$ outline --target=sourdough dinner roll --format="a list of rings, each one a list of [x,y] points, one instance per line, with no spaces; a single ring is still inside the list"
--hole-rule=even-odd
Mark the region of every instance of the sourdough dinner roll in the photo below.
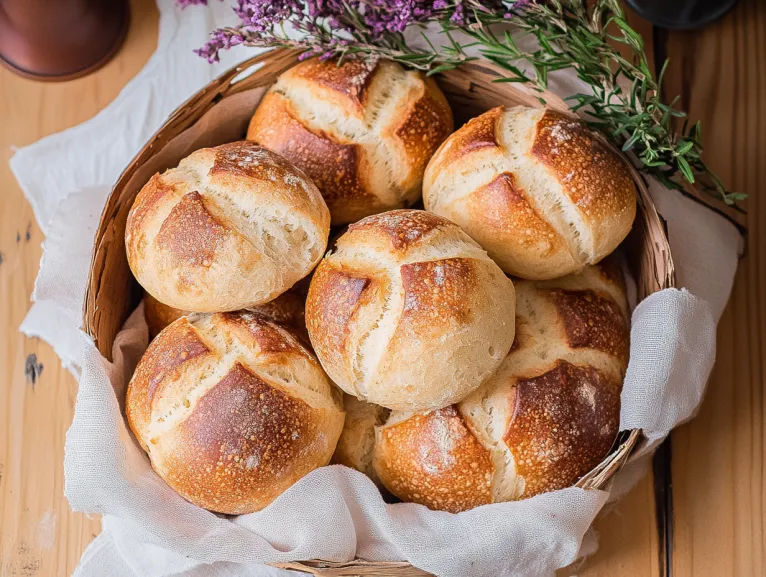
[[[514,289],[512,283],[478,245],[454,223],[425,211],[397,210],[366,218],[350,226],[348,232],[338,239],[335,252],[328,253],[316,269],[309,290],[306,309],[306,322],[312,345],[329,376],[346,392],[363,400],[396,410],[422,410],[443,407],[459,400],[476,388],[495,371],[510,348],[514,333]]]
[[[520,107],[509,108],[497,107],[472,120],[450,136],[433,157],[426,170],[423,192],[426,209],[453,220],[472,236],[507,273],[527,279],[549,279],[578,271],[588,264],[596,263],[614,250],[630,231],[636,210],[634,185],[626,165],[581,123],[551,110]]]
[[[281,157],[250,142],[236,142],[212,148],[198,150],[180,162],[178,167],[152,177],[139,193],[129,214],[126,227],[126,247],[129,264],[139,283],[157,300],[176,309],[200,312],[232,311],[264,303],[272,300],[310,272],[325,250],[329,233],[329,213],[319,192],[307,176]]]
[[[343,394],[343,403],[346,416],[343,428],[332,459],[333,463],[344,465],[364,473],[377,484],[380,484],[372,466],[372,458],[375,441],[375,427],[384,424],[391,412],[386,408],[359,400],[351,395]]]
[[[177,492],[192,503],[219,513],[242,514],[260,510],[308,472],[329,462],[345,420],[339,392],[333,387],[314,356],[290,333],[257,312],[197,314],[180,318],[167,327],[148,347],[128,387],[126,409],[129,424],[139,442],[149,455],[153,468]]]
[[[250,123],[247,138],[281,154],[306,172],[321,190],[331,212],[333,224],[349,223],[369,215],[395,208],[410,206],[420,198],[423,172],[432,154],[453,129],[451,110],[444,96],[433,80],[390,61],[346,58],[339,67],[337,61],[310,60],[299,64],[282,74],[260,103]]]
[[[374,471],[388,491],[404,500],[424,504],[430,508],[456,512],[484,504],[524,498],[571,486],[606,457],[618,433],[621,383],[628,363],[629,337],[625,292],[618,272],[606,265],[587,267],[582,273],[551,281],[517,283],[516,338],[512,349],[494,376],[460,403],[436,411],[413,413],[393,412],[385,425],[377,428],[373,460]]]
[[[305,325],[305,292],[298,287],[293,287],[272,301],[246,309],[247,310],[259,313],[283,327],[292,330],[308,344],[309,340]],[[167,306],[153,298],[148,292],[144,294],[144,314],[149,330],[150,339],[154,338],[166,327],[177,319],[192,313]]]

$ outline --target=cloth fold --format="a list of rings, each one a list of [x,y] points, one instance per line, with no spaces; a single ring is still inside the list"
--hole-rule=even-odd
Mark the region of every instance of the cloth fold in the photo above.
[[[40,270],[32,297],[34,303],[20,329],[49,342],[79,381],[75,415],[66,440],[66,494],[73,509],[103,514],[103,532],[87,549],[75,574],[79,577],[108,575],[149,577],[219,575],[223,577],[298,575],[262,565],[269,562],[316,558],[344,561],[356,556],[373,560],[406,560],[439,576],[550,576],[556,568],[571,564],[583,550],[593,551],[595,540],[587,530],[608,498],[626,492],[645,467],[636,461],[617,475],[609,491],[588,491],[572,488],[517,502],[485,506],[456,515],[432,511],[415,504],[385,505],[374,485],[362,474],[339,466],[325,467],[306,476],[262,512],[230,519],[195,507],[176,495],[154,472],[123,421],[125,387],[148,339],[140,307],[135,311],[115,341],[114,362],[108,363],[79,329],[94,233],[108,192],[124,167],[176,107],[223,70],[254,53],[241,47],[225,54],[224,61],[213,67],[192,53],[212,29],[233,22],[229,4],[215,2],[205,9],[179,10],[172,0],[159,0],[160,36],[156,53],[113,103],[88,122],[18,150],[10,164],[46,236]],[[642,428],[648,440],[641,450],[645,456],[678,424],[692,417],[702,397],[715,354],[715,328],[730,293],[742,240],[734,225],[704,207],[651,181],[650,192],[668,225],[671,248],[681,290],[664,290],[646,299],[632,312],[631,359],[622,394],[621,428]],[[561,96],[584,89],[573,73],[557,73],[551,84]]]

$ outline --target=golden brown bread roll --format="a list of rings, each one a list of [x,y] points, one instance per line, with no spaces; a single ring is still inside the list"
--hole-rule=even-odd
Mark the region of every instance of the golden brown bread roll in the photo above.
[[[299,64],[282,74],[260,103],[250,123],[246,137],[284,156],[306,172],[321,190],[330,210],[333,224],[349,223],[369,215],[411,205],[420,198],[423,172],[432,154],[453,129],[452,114],[446,99],[434,81],[417,72],[404,70],[398,63],[382,60],[376,61],[346,58],[340,66],[334,61],[310,60]]]
[[[346,416],[343,428],[332,459],[332,463],[344,465],[364,473],[377,484],[380,484],[372,466],[372,457],[375,440],[375,427],[384,424],[390,414],[390,410],[383,407],[362,401],[351,395],[343,394],[343,403]]]
[[[290,333],[257,312],[198,314],[178,319],[159,334],[144,354],[128,387],[126,409],[129,424],[139,442],[149,455],[153,468],[172,488],[189,501],[210,510],[228,514],[243,514],[262,509],[304,475],[329,462],[343,426],[344,415],[338,390],[333,387],[314,356]]]
[[[201,312],[231,311],[269,302],[309,273],[324,252],[329,234],[329,212],[319,192],[309,178],[283,158],[250,142],[237,142],[199,150],[180,162],[178,167],[152,177],[139,193],[129,214],[126,229],[126,249],[130,267],[140,284],[159,301],[177,309]]]
[[[284,327],[293,330],[307,345],[309,341],[305,323],[305,291],[298,287],[293,287],[272,301],[246,309],[263,315]],[[150,339],[155,338],[163,329],[176,320],[191,313],[191,311],[184,311],[167,306],[153,298],[148,292],[144,294],[144,314],[149,330]]]
[[[495,375],[474,393],[455,405],[437,411],[414,413],[393,412],[384,426],[377,427],[372,466],[383,485],[398,498],[423,504],[429,508],[457,512],[483,504],[519,499],[570,486],[606,457],[618,433],[621,383],[628,363],[629,337],[625,292],[620,275],[606,265],[587,267],[582,273],[551,281],[517,283],[516,339],[513,348]]]
[[[630,231],[636,210],[635,188],[626,165],[581,123],[550,110],[521,107],[509,108],[497,107],[473,119],[449,137],[430,161],[425,174],[423,192],[426,209],[456,222],[484,248],[506,273],[529,279],[555,278],[581,270],[586,265],[596,263],[614,250]]]
[[[346,392],[366,401],[397,410],[422,410],[443,407],[461,399],[493,374],[511,347],[514,333],[514,289],[512,283],[478,245],[452,222],[424,211],[398,210],[366,218],[350,226],[348,232],[338,239],[335,252],[329,253],[318,266],[312,278],[306,306],[306,322],[312,345],[329,376]]]

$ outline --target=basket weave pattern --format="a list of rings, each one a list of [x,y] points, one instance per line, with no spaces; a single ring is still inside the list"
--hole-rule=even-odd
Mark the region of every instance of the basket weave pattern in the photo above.
[[[281,49],[261,54],[226,72],[197,93],[177,109],[137,155],[118,179],[105,205],[96,234],[85,301],[83,326],[102,355],[110,360],[114,338],[142,297],[143,291],[131,274],[126,257],[124,239],[127,215],[138,192],[153,174],[175,165],[194,149],[189,149],[189,136],[193,134],[195,147],[213,146],[244,138],[247,123],[259,99],[280,74],[297,62],[297,53]],[[437,81],[451,104],[457,126],[497,105],[542,107],[539,97],[543,97],[548,107],[571,115],[565,103],[553,93],[540,94],[520,84],[492,82],[501,75],[488,63],[471,63],[438,76]],[[638,301],[657,291],[675,286],[675,273],[664,226],[640,174],[626,160],[635,181],[638,201],[638,210],[633,230],[623,245],[631,271],[636,282]],[[358,559],[348,563],[333,563],[314,560],[298,561],[277,566],[328,577],[353,575],[410,577],[430,575],[404,562],[371,562]],[[622,432],[611,454],[577,483],[578,488],[595,489],[603,487],[625,462],[641,437],[640,430]],[[217,130],[205,131],[207,125],[216,125]]]

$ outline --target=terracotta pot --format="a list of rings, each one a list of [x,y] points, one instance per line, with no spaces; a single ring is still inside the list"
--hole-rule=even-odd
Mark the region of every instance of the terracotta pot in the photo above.
[[[128,0],[0,0],[0,62],[21,75],[40,80],[67,80],[87,74],[106,63],[116,52],[124,40],[129,22],[129,9]]]

